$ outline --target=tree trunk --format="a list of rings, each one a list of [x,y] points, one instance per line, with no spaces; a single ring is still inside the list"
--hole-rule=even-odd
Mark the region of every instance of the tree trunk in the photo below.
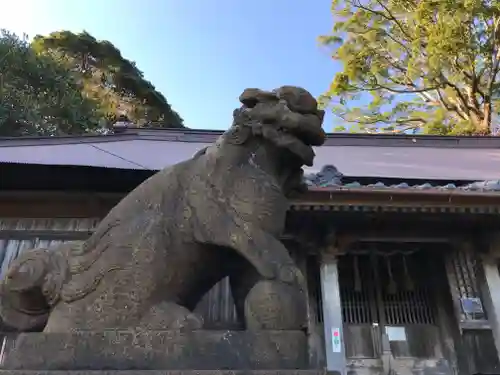
[[[490,97],[486,97],[485,100],[483,112],[483,116],[482,120],[479,124],[479,129],[478,127],[477,132],[481,135],[491,135],[491,126],[492,114],[491,112],[492,108],[491,101]]]

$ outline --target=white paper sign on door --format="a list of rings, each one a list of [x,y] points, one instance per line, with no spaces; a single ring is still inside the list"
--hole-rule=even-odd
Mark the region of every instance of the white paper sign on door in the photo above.
[[[340,329],[338,328],[332,328],[332,351],[335,353],[340,353],[341,351],[341,340]]]

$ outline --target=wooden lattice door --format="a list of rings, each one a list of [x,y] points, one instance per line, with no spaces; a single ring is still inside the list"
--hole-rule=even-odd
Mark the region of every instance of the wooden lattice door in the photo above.
[[[397,357],[409,357],[430,358],[435,356],[435,344],[439,341],[435,319],[435,303],[432,292],[432,282],[429,277],[428,258],[426,252],[419,249],[398,248],[394,246],[375,245],[351,252],[341,258],[339,264],[339,277],[346,350],[346,355],[351,358],[375,358],[381,355],[381,340],[383,332],[387,335],[393,355]]]

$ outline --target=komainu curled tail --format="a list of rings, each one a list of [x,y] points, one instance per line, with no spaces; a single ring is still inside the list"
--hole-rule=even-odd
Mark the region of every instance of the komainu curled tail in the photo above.
[[[51,248],[41,248],[33,249],[23,252],[10,266],[0,285],[0,316],[5,324],[20,331],[35,331],[42,330],[46,324],[52,307],[59,301],[62,287],[67,280],[69,272],[68,260],[67,254],[76,246],[81,246],[81,244],[66,244]]]

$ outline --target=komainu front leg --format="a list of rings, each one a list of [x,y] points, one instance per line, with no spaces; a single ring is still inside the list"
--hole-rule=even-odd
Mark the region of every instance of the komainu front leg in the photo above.
[[[305,328],[306,324],[306,301],[302,292],[294,286],[277,281],[263,280],[256,283],[249,292],[245,300],[244,310],[246,326],[248,330],[257,330],[261,329],[270,330],[300,330]]]
[[[277,330],[300,329],[305,326],[306,318],[306,309],[305,284],[303,275],[293,260],[285,246],[277,238],[261,229],[257,225],[246,222],[237,216],[228,218],[221,214],[213,216],[227,219],[219,223],[213,220],[202,221],[211,227],[202,227],[195,232],[197,241],[208,243],[232,249],[239,255],[248,262],[243,269],[232,271],[232,287],[238,313],[240,317],[244,314],[247,329],[273,329]],[[209,230],[213,227],[218,230]],[[247,270],[253,270],[253,274]]]
[[[266,279],[249,263],[243,261],[231,270],[230,279],[231,289],[238,317],[247,329],[252,330],[299,330],[304,328],[306,324],[306,299],[301,285],[297,283],[288,283],[278,280]]]
[[[203,228],[203,232],[199,231],[195,231],[195,238],[200,243],[207,243],[232,249],[249,262],[263,279],[274,280],[280,281],[286,284],[291,284],[301,289],[305,286],[303,275],[294,262],[285,246],[277,238],[263,230],[254,224],[248,223],[237,217],[231,217],[231,220],[226,220],[219,222],[206,220],[206,226],[209,222],[211,226],[218,229],[214,231],[209,228]]]

